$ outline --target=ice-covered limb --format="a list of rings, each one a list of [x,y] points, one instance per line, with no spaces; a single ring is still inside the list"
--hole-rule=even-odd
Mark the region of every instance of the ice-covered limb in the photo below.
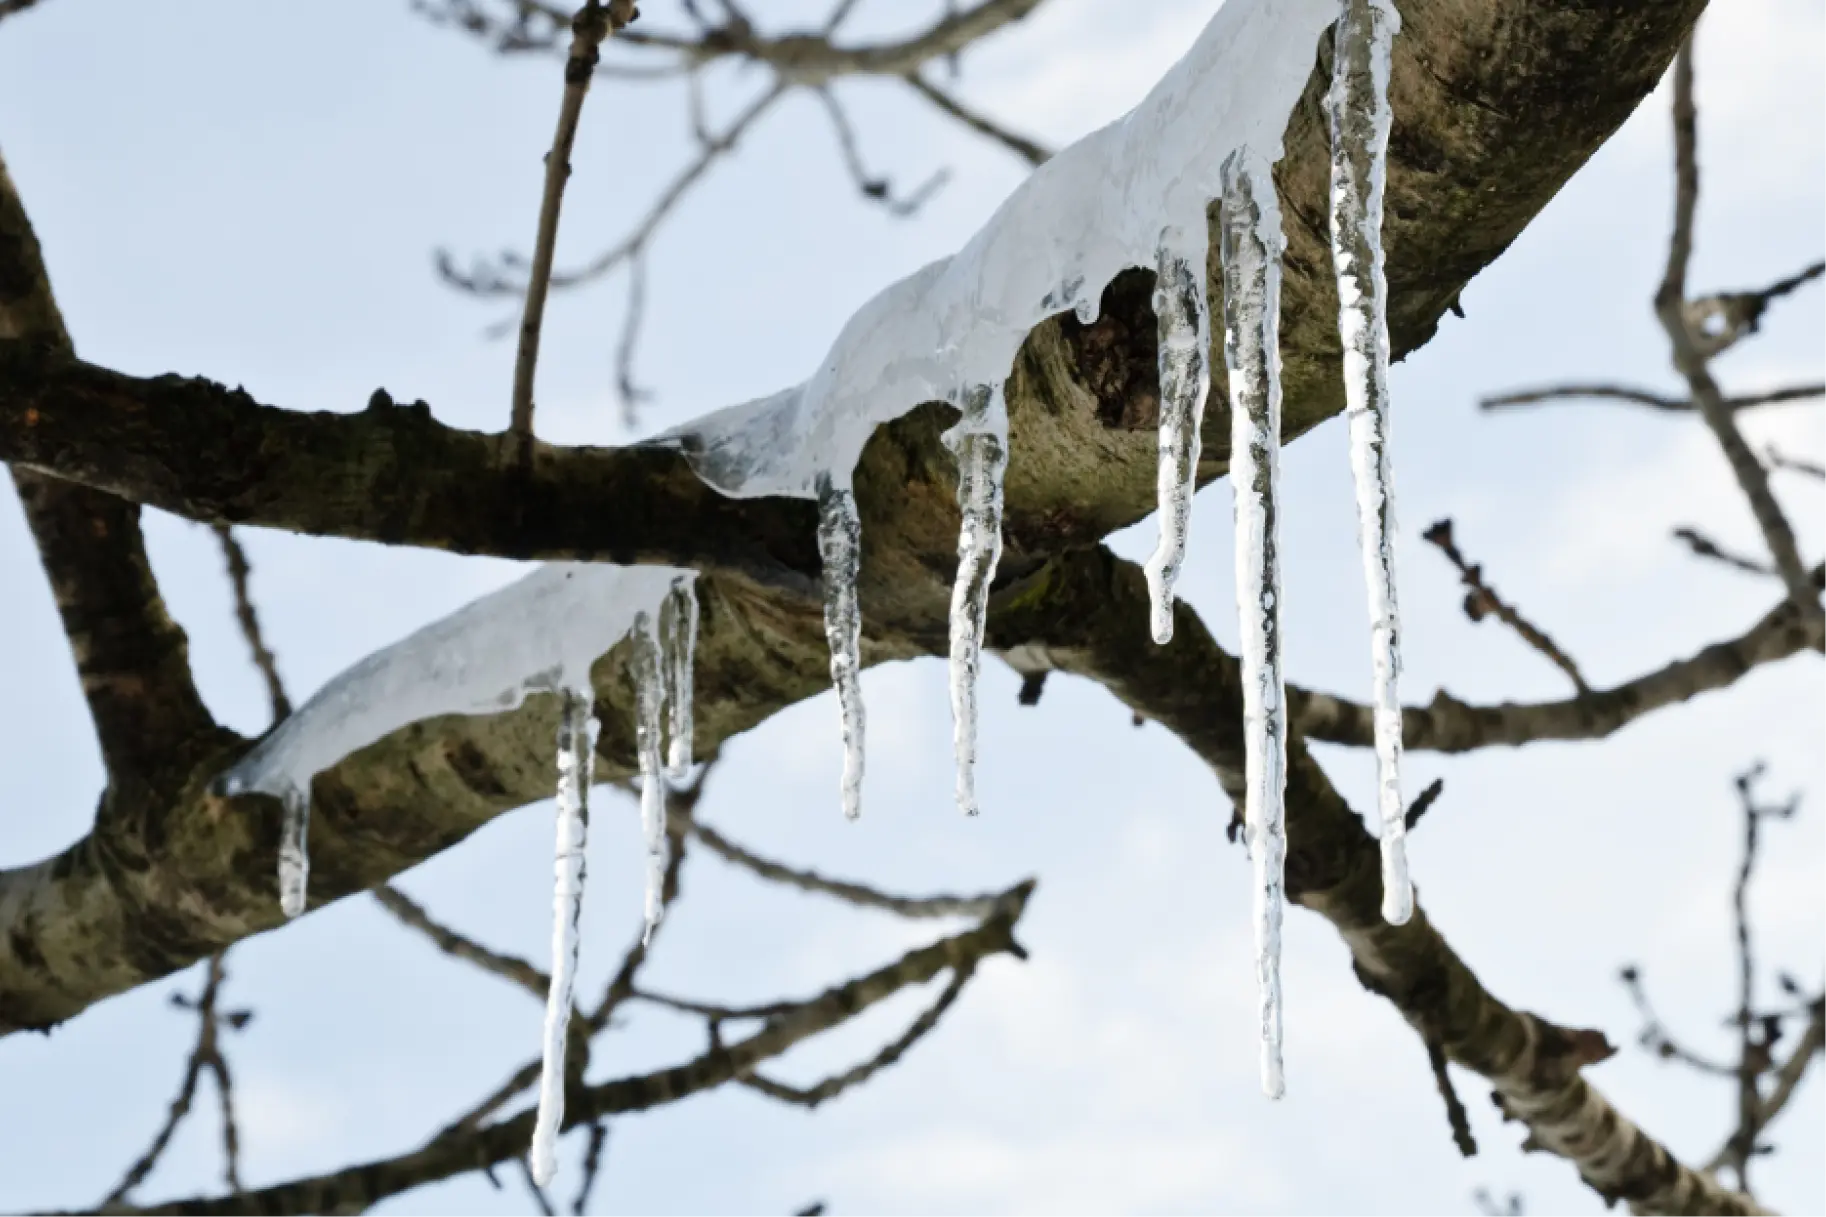
[[[662,733],[666,707],[664,665],[656,623],[649,614],[637,614],[631,633],[630,675],[635,685],[636,723],[636,746],[641,792],[640,803],[645,854],[644,941],[648,940],[663,915],[662,889],[666,862],[667,787],[662,760]]]
[[[310,810],[309,784],[308,779],[303,786],[288,786],[281,795],[282,809],[281,834],[278,856],[278,878],[281,908],[287,918],[295,918],[306,910],[309,866],[308,833]]]
[[[1205,286],[1208,240],[1204,223],[1185,228],[1170,226],[1162,232],[1158,253],[1154,307],[1158,322],[1160,410],[1157,477],[1159,540],[1145,568],[1150,593],[1152,635],[1158,644],[1172,641],[1174,586],[1185,558],[1200,448],[1200,431],[1209,385],[1210,316]]]
[[[1002,546],[1003,483],[1008,459],[1008,422],[1002,384],[972,386],[962,394],[962,419],[942,437],[958,463],[958,500],[962,517],[958,546],[959,567],[952,591],[949,627],[949,683],[954,722],[957,804],[969,816],[978,812],[974,783],[977,739],[977,686],[988,600]]]
[[[1405,811],[1400,780],[1402,714],[1397,689],[1400,667],[1400,636],[1394,546],[1396,519],[1389,448],[1388,329],[1381,228],[1391,110],[1388,94],[1391,47],[1401,21],[1391,0],[1341,0],[1336,30],[1333,78],[1327,98],[1332,144],[1330,228],[1338,294],[1351,459],[1357,499],[1359,541],[1365,570],[1372,631],[1373,687],[1385,920],[1398,925],[1411,917],[1412,899],[1405,852]]]
[[[698,629],[698,605],[693,578],[679,577],[674,582],[660,610],[660,640],[665,678],[665,696],[668,712],[667,772],[671,777],[681,779],[687,775],[694,761],[693,714],[694,655]]]
[[[1281,589],[1278,549],[1278,468],[1281,404],[1278,328],[1282,255],[1285,245],[1270,164],[1249,149],[1240,149],[1225,164],[1221,230],[1226,332],[1225,350],[1232,417],[1230,478],[1235,498],[1235,553],[1241,648],[1246,789],[1244,813],[1254,874],[1253,906],[1260,1016],[1262,1089],[1275,1099],[1284,1092],[1282,1053],[1281,931],[1285,901],[1284,870],[1287,847],[1284,814],[1286,719],[1282,670]]]
[[[852,490],[825,478],[820,482],[818,541],[823,567],[824,622],[830,653],[833,684],[838,701],[844,754],[841,793],[844,815],[853,820],[860,815],[860,791],[864,772],[865,713],[860,686],[860,613],[857,584],[860,564],[861,522]]]
[[[592,781],[598,724],[592,713],[593,694],[586,689],[563,691],[557,742],[556,838],[554,872],[551,976],[543,1028],[539,1100],[530,1153],[530,1171],[540,1186],[548,1184],[555,1173],[557,1140],[563,1128],[569,1028],[580,945],[579,926],[586,875],[585,853],[588,827],[588,796]]]

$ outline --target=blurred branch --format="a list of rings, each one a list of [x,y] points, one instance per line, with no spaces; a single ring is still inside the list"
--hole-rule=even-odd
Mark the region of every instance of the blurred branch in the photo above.
[[[1826,262],[1815,262],[1798,272],[1761,289],[1743,292],[1723,293],[1690,301],[1686,305],[1686,322],[1701,355],[1706,358],[1716,356],[1751,334],[1758,332],[1762,316],[1771,302],[1826,273]]]
[[[1444,1103],[1455,1146],[1464,1158],[1476,1156],[1477,1145],[1469,1125],[1468,1114],[1450,1079],[1446,1054],[1439,1037],[1427,1037],[1425,1046],[1437,1089]]]
[[[1683,526],[1673,530],[1673,537],[1684,544],[1695,556],[1716,561],[1743,572],[1760,575],[1772,575],[1776,573],[1771,566],[1728,551],[1695,529]]]
[[[1507,604],[1483,581],[1481,565],[1470,563],[1455,545],[1451,519],[1442,519],[1423,533],[1423,538],[1442,551],[1461,573],[1461,581],[1469,590],[1463,606],[1466,616],[1473,622],[1481,621],[1486,615],[1493,615],[1511,627],[1527,644],[1567,674],[1581,695],[1590,691],[1573,660],[1542,631],[1523,618],[1513,607]]]
[[[1772,467],[1789,470],[1817,480],[1826,481],[1826,467],[1804,460],[1784,456],[1773,444],[1765,448],[1765,456]]]
[[[1050,158],[1052,152],[1041,145],[1002,126],[986,116],[967,107],[953,95],[932,84],[921,72],[912,72],[903,78],[912,89],[944,113],[977,133],[1003,145],[1035,167]]]
[[[218,523],[210,525],[223,552],[230,581],[237,621],[251,652],[251,657],[267,688],[272,722],[276,724],[290,715],[292,708],[276,666],[276,658],[265,642],[250,593],[251,568],[245,552],[229,525]]]
[[[1518,407],[1566,399],[1589,399],[1618,401],[1645,406],[1662,412],[1685,413],[1698,409],[1693,400],[1672,398],[1646,390],[1611,384],[1575,383],[1522,391],[1483,399],[1480,404],[1481,409],[1490,410]],[[1723,405],[1733,413],[1761,406],[1811,400],[1826,395],[1826,384],[1810,383],[1750,395],[1722,397]]]
[[[855,133],[847,114],[831,88],[820,85],[812,89],[823,105],[834,129],[843,162],[854,183],[864,198],[882,205],[890,214],[904,218],[912,215],[948,181],[950,171],[942,168],[936,171],[920,186],[907,196],[895,197],[890,180],[869,173],[862,160]]]
[[[404,925],[421,933],[441,951],[455,958],[461,959],[524,989],[542,1002],[550,987],[550,976],[521,958],[496,952],[434,920],[422,907],[394,885],[387,884],[373,889],[376,901]]]

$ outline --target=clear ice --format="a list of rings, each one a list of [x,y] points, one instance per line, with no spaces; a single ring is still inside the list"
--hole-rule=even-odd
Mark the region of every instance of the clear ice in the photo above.
[[[1154,305],[1158,325],[1160,406],[1157,485],[1160,533],[1156,548],[1145,567],[1150,596],[1152,634],[1157,644],[1169,643],[1173,634],[1173,590],[1185,558],[1200,448],[1200,432],[1209,386],[1210,317],[1206,291],[1207,229],[1202,221],[1188,228],[1171,227],[1162,233],[1157,260]]]
[[[958,466],[958,501],[962,517],[958,545],[959,565],[952,592],[949,623],[949,688],[953,713],[957,805],[966,815],[976,815],[975,775],[978,718],[977,687],[989,595],[1002,548],[1003,485],[1008,458],[1008,421],[1002,386],[998,383],[972,387],[962,393],[962,419],[942,436]]]
[[[1391,109],[1388,97],[1391,47],[1401,21],[1391,0],[1341,0],[1336,36],[1333,78],[1327,98],[1332,144],[1330,227],[1338,294],[1351,458],[1357,500],[1359,541],[1365,572],[1372,632],[1373,708],[1385,921],[1400,925],[1412,915],[1412,898],[1405,848],[1405,808],[1401,788],[1402,713],[1398,693],[1400,632],[1394,546],[1396,519],[1389,449],[1389,344],[1381,227]]]
[[[542,1066],[537,1114],[530,1153],[530,1167],[534,1180],[543,1187],[555,1174],[557,1141],[563,1127],[568,1034],[580,945],[579,926],[586,875],[585,855],[588,825],[588,795],[592,785],[595,748],[599,726],[592,712],[593,692],[566,690],[563,694],[557,743],[556,843],[554,868],[553,921],[551,975],[542,1035]]]
[[[682,577],[674,581],[660,610],[660,640],[665,678],[665,696],[668,714],[667,771],[675,780],[687,777],[694,760],[694,720],[693,695],[695,651],[698,627],[698,608],[694,580]]]
[[[645,854],[644,941],[649,941],[663,914],[662,892],[667,852],[667,789],[662,762],[662,735],[665,707],[665,681],[662,669],[666,663],[653,619],[646,612],[636,616],[631,636],[630,672],[635,685],[636,719],[636,745],[641,792],[640,801]]]
[[[860,613],[857,584],[860,563],[861,523],[853,493],[847,486],[839,487],[826,478],[820,485],[818,541],[823,567],[824,624],[831,658],[832,679],[839,706],[843,754],[841,797],[844,815],[853,820],[860,815],[860,792],[864,771],[865,713],[860,686]]]
[[[282,808],[281,837],[278,852],[278,878],[281,908],[286,917],[295,918],[305,912],[309,869],[308,834],[310,811],[308,778],[302,787],[288,786],[281,795]]]
[[[1284,1091],[1282,1060],[1283,1007],[1280,967],[1286,845],[1284,806],[1286,725],[1282,679],[1281,588],[1278,548],[1278,465],[1281,407],[1278,329],[1283,233],[1270,165],[1248,149],[1241,149],[1226,162],[1221,229],[1226,331],[1225,353],[1232,410],[1230,480],[1234,495],[1236,582],[1240,626],[1245,744],[1245,820],[1254,875],[1253,907],[1261,1041],[1261,1083],[1267,1096],[1278,1099]]]

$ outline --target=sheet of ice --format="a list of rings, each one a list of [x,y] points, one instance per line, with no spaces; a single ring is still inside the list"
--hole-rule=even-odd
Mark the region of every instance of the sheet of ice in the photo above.
[[[1185,558],[1200,448],[1200,432],[1209,386],[1210,315],[1206,287],[1207,226],[1200,222],[1189,229],[1170,227],[1161,233],[1157,258],[1154,307],[1158,322],[1160,407],[1157,484],[1159,527],[1158,543],[1145,568],[1150,593],[1152,634],[1158,644],[1172,641],[1174,587]]]
[[[1405,810],[1400,779],[1402,715],[1398,692],[1400,637],[1394,544],[1396,521],[1389,446],[1387,293],[1380,236],[1391,111],[1388,95],[1391,45],[1401,21],[1391,0],[1340,0],[1332,83],[1327,98],[1332,144],[1330,227],[1338,293],[1351,457],[1357,500],[1359,541],[1365,572],[1372,631],[1373,707],[1383,878],[1383,916],[1394,925],[1411,917],[1412,901],[1405,851]]]
[[[552,563],[369,656],[333,679],[218,779],[216,788],[227,796],[255,790],[279,798],[286,809],[280,863],[282,902],[289,909],[304,906],[306,818],[312,777],[353,753],[411,723],[447,714],[492,714],[516,707],[528,693],[587,687],[591,663],[625,637],[639,612],[656,612],[678,577],[694,577],[694,572],[656,566],[626,568],[594,564]]]
[[[668,714],[667,771],[672,778],[685,778],[694,762],[694,712],[693,701],[694,663],[698,626],[698,608],[694,579],[679,577],[673,584],[660,610],[660,641],[665,677],[665,696]]]
[[[637,613],[631,635],[630,675],[635,685],[636,721],[636,744],[641,792],[640,802],[645,853],[644,942],[649,941],[663,914],[662,889],[667,857],[667,788],[662,762],[662,733],[666,706],[664,664],[656,622],[649,613]]]
[[[1337,17],[1337,0],[1227,0],[1186,54],[1129,114],[1057,153],[1028,176],[961,252],[912,273],[872,298],[851,317],[810,379],[781,392],[692,421],[652,441],[680,448],[706,483],[736,498],[778,495],[816,499],[821,477],[843,490],[873,429],[928,401],[955,401],[969,387],[1002,382],[1026,333],[1044,317],[1070,309],[1092,318],[1104,285],[1127,266],[1153,266],[1162,228],[1203,229],[1207,202],[1219,195],[1221,162],[1244,144],[1276,160],[1287,119],[1313,68],[1318,37]]]
[[[586,687],[579,691],[564,691],[557,741],[556,845],[555,849],[551,970],[542,1039],[542,1066],[537,1113],[530,1154],[530,1167],[534,1180],[543,1187],[551,1181],[556,1169],[556,1145],[563,1126],[568,1033],[580,947],[579,925],[585,884],[588,805],[599,725],[592,712],[593,693]]]
[[[1281,420],[1280,361],[1278,339],[1283,232],[1271,169],[1267,160],[1244,148],[1226,162],[1221,231],[1226,330],[1225,350],[1232,418],[1230,479],[1234,495],[1236,581],[1240,628],[1246,783],[1244,812],[1254,876],[1253,905],[1260,1023],[1262,1088],[1271,1099],[1284,1093],[1282,1061],[1283,1007],[1280,968],[1286,846],[1284,807],[1286,725],[1282,671],[1281,592],[1278,545],[1278,463]]]
[[[1003,388],[1000,382],[970,387],[961,395],[961,420],[942,437],[958,464],[958,501],[962,517],[958,545],[959,565],[952,592],[949,623],[949,683],[954,722],[957,806],[968,815],[978,814],[974,783],[977,739],[977,687],[989,595],[1002,548],[1001,530],[1004,479],[1008,458],[1008,421]]]
[[[860,613],[857,585],[860,559],[861,525],[854,496],[847,486],[840,488],[827,479],[820,485],[818,541],[823,567],[824,622],[830,654],[833,683],[839,707],[844,756],[840,798],[845,816],[854,821],[860,814],[860,790],[864,773],[866,717],[860,689]]]

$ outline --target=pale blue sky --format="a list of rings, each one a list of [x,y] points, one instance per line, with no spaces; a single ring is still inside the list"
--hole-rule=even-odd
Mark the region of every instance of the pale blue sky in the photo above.
[[[1270,1106],[1255,1091],[1246,863],[1221,835],[1230,810],[1210,775],[1158,728],[1139,729],[1097,688],[1054,679],[1038,709],[1019,709],[1005,669],[986,675],[978,823],[954,815],[942,664],[929,661],[870,672],[869,814],[852,828],[837,813],[835,708],[828,696],[792,709],[730,748],[704,816],[770,855],[906,890],[959,890],[1041,878],[1023,937],[1034,958],[990,965],[931,1040],[870,1086],[810,1116],[734,1089],[614,1124],[599,1211],[785,1211],[822,1197],[837,1211],[1459,1212],[1475,1185],[1526,1192],[1533,1212],[1598,1212],[1564,1162],[1520,1155],[1474,1078],[1460,1080],[1484,1153],[1466,1163],[1454,1152],[1419,1042],[1387,1005],[1362,993],[1330,928],[1296,910],[1287,937],[1289,1098]],[[37,225],[66,317],[86,358],[128,371],[203,373],[293,409],[358,410],[377,384],[457,425],[497,428],[505,421],[512,351],[477,334],[499,315],[439,286],[428,253],[526,246],[555,105],[554,65],[500,60],[392,3],[46,0],[0,28],[0,143]],[[1464,297],[1466,314],[1396,372],[1409,699],[1559,697],[1564,679],[1497,627],[1464,620],[1454,575],[1417,533],[1444,514],[1498,583],[1605,685],[1740,630],[1774,603],[1770,585],[1685,558],[1666,533],[1687,522],[1748,550],[1756,531],[1699,423],[1594,406],[1490,418],[1472,408],[1479,393],[1566,377],[1611,377],[1674,387],[1649,308],[1670,210],[1666,97],[1658,93]],[[1631,1043],[1637,1024],[1613,973],[1639,960],[1665,1013],[1695,1042],[1721,1050],[1732,981],[1727,900],[1739,829],[1729,778],[1757,755],[1771,761],[1772,791],[1806,790],[1802,820],[1773,827],[1756,909],[1764,956],[1815,984],[1821,975],[1826,713],[1818,657],[1801,657],[1609,741],[1412,761],[1410,787],[1444,774],[1448,792],[1413,840],[1414,870],[1431,915],[1489,986],[1513,1004]],[[790,100],[674,219],[653,253],[642,377],[660,393],[646,420],[659,427],[803,378],[852,309],[893,278],[959,246],[1020,177],[1021,166],[881,85],[846,85],[871,163],[908,185],[946,164],[954,180],[919,219],[899,222],[855,199],[814,102]],[[259,1015],[233,1042],[248,1182],[262,1184],[407,1149],[537,1051],[538,1003],[438,956],[360,899],[235,948],[230,996]],[[1758,285],[1820,255],[1826,150],[1822,7],[1815,0],[1736,0],[1707,17],[1698,57],[1705,187],[1695,277],[1700,288]],[[175,1087],[192,1024],[165,1003],[191,975],[102,1004],[50,1036],[0,1040],[0,1131],[0,1209],[93,1203],[145,1143]],[[11,493],[0,495],[0,866],[36,860],[86,831],[101,775],[65,647]],[[256,532],[248,536],[266,626],[294,695],[513,574],[512,564]],[[968,94],[1024,130],[1061,143],[1132,105],[1215,9],[1211,0],[1056,1],[965,59]],[[821,987],[931,934],[772,889],[701,856],[649,977],[655,986],[740,1001]],[[1289,675],[1361,697],[1369,667],[1343,432],[1334,421],[1287,451]],[[513,813],[402,881],[437,914],[500,947],[542,960],[549,938],[549,806]],[[667,88],[591,95],[560,250],[577,259],[612,240],[686,154],[683,97]],[[238,730],[261,728],[265,702],[232,622],[212,537],[149,512],[152,554],[213,710]],[[553,439],[619,439],[611,369],[621,295],[600,288],[555,301],[541,367],[541,427]],[[1708,1158],[1728,1127],[1728,1092],[1626,1049],[1591,1078],[1688,1160]],[[616,804],[594,832],[583,975],[594,988],[637,925],[639,868],[633,812]],[[1727,387],[1746,390],[1819,375],[1826,314],[1817,285],[1770,315],[1763,336],[1719,362]],[[1822,1088],[1812,1079],[1776,1135],[1784,1153],[1761,1167],[1767,1200],[1794,1213],[1826,1209]],[[1233,646],[1227,485],[1200,495],[1184,594]],[[696,1029],[642,1013],[596,1054],[603,1077],[696,1051]],[[143,1195],[185,1195],[217,1186],[215,1124],[194,1119]],[[476,1176],[395,1198],[381,1212],[529,1210],[511,1175],[500,1193]],[[807,1078],[895,1033],[916,997],[780,1067]],[[1751,430],[1815,461],[1826,458],[1826,428],[1815,405],[1752,419]],[[1808,555],[1826,548],[1818,488],[1779,479]],[[1368,757],[1326,747],[1322,760],[1357,807],[1371,791]],[[729,73],[711,93],[724,115],[762,81]],[[912,21],[913,8],[876,0],[863,19]],[[1152,545],[1151,520],[1117,540],[1134,557]]]

